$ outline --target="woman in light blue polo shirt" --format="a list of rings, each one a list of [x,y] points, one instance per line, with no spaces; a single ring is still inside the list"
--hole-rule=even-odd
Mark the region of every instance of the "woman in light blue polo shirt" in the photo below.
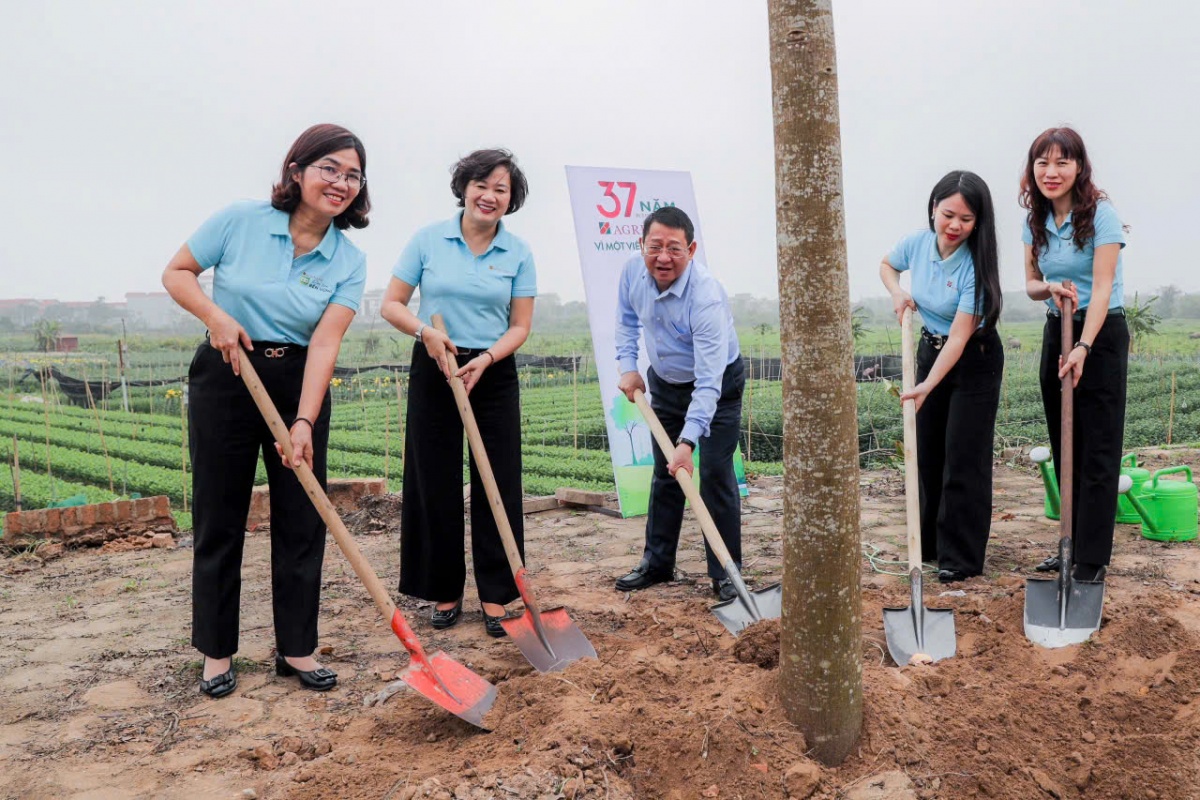
[[[450,387],[447,352],[455,352],[479,427],[518,547],[523,545],[519,387],[514,354],[530,334],[536,286],[535,264],[529,246],[506,229],[501,220],[521,207],[528,192],[527,182],[511,153],[503,150],[477,150],[455,165],[450,186],[463,212],[423,229],[412,238],[397,262],[382,305],[381,315],[400,331],[416,337],[410,373],[402,512],[400,592],[437,603],[430,622],[436,628],[449,628],[461,616],[465,579],[462,473],[463,428]],[[503,636],[504,605],[519,597],[473,456],[470,460],[472,552],[476,584],[488,635]],[[432,315],[442,314],[448,334],[431,327]],[[419,287],[420,317],[406,306]]]
[[[1028,211],[1023,234],[1025,248],[1026,292],[1033,299],[1046,301],[1047,311],[1040,370],[1041,391],[1056,471],[1059,467],[1061,428],[1061,379],[1071,373],[1074,383],[1074,579],[1103,580],[1112,552],[1126,401],[1129,336],[1124,314],[1122,249],[1125,245],[1125,228],[1107,197],[1092,181],[1092,168],[1079,133],[1066,127],[1046,129],[1031,145],[1021,183],[1021,203]],[[1062,363],[1061,298],[1070,297],[1074,303],[1074,346],[1066,363]],[[1061,564],[1053,554],[1035,568],[1040,571],[1057,571]]]
[[[923,557],[939,564],[938,580],[946,584],[982,574],[990,528],[993,439],[1004,362],[1003,347],[995,327],[1002,307],[993,204],[987,184],[973,172],[953,171],[941,179],[932,190],[927,207],[929,226],[901,240],[882,262],[880,272],[899,319],[907,307],[920,313],[924,325],[917,354],[917,385],[902,396],[902,401],[914,399],[917,407],[917,440]],[[910,271],[912,295],[900,288],[900,272]]]
[[[189,436],[194,498],[193,645],[205,656],[200,691],[213,698],[224,697],[237,687],[232,657],[238,649],[240,573],[245,528],[259,452],[264,456],[270,491],[271,581],[278,676],[297,676],[303,687],[324,692],[336,686],[336,674],[314,661],[326,527],[290,467],[304,459],[324,486],[330,410],[329,382],[342,339],[360,303],[365,281],[365,256],[341,233],[346,227],[365,228],[370,205],[365,183],[366,156],[361,140],[342,127],[325,124],[308,128],[290,148],[269,202],[238,202],[215,214],[183,245],[165,269],[162,282],[175,301],[207,325],[209,339],[198,348],[189,369]],[[239,344],[244,348],[281,416],[288,423],[296,461],[288,466],[240,376]],[[196,277],[209,267],[214,270],[212,299],[204,294]]]

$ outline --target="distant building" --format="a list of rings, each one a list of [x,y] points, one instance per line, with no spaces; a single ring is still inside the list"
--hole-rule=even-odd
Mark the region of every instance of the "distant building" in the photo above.
[[[169,328],[179,323],[185,313],[166,292],[129,292],[125,295],[128,315],[132,318],[130,322],[136,327],[147,329]]]
[[[74,352],[78,350],[79,342],[78,337],[73,335],[62,335],[57,337],[56,342],[55,350],[59,352]]]

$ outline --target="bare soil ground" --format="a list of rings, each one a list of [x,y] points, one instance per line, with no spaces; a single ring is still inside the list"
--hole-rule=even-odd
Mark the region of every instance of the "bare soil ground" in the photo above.
[[[340,674],[340,686],[324,695],[273,675],[268,536],[249,534],[245,554],[239,689],[217,702],[197,694],[199,660],[189,647],[191,550],[76,551],[46,562],[26,556],[0,560],[0,797],[7,798],[430,798],[826,798],[1200,798],[1200,559],[1195,544],[1161,545],[1119,525],[1102,630],[1087,644],[1054,651],[1034,647],[1022,635],[1023,581],[1057,539],[1057,526],[1042,517],[1040,481],[1027,466],[999,464],[987,575],[948,588],[926,582],[927,604],[956,610],[958,656],[930,667],[896,667],[886,655],[881,607],[908,604],[903,572],[904,518],[901,477],[882,470],[862,475],[864,723],[858,750],[834,770],[809,762],[803,735],[785,720],[778,697],[778,630],[768,622],[734,640],[711,615],[699,531],[688,516],[676,582],[629,595],[615,592],[611,581],[638,561],[644,522],[561,510],[526,517],[529,569],[546,605],[564,604],[600,655],[548,676],[535,673],[511,642],[486,638],[471,586],[463,621],[446,632],[431,629],[426,604],[402,603],[428,650],[443,649],[499,686],[490,734],[469,726],[410,690],[369,708],[363,700],[389,684],[408,659],[330,540],[324,576],[320,658]],[[783,483],[778,479],[756,479],[744,508],[745,572],[752,585],[779,579]],[[389,522],[360,511],[354,525],[363,551],[389,586],[398,574],[398,541]],[[1198,452],[1145,453],[1150,466],[1197,462]]]

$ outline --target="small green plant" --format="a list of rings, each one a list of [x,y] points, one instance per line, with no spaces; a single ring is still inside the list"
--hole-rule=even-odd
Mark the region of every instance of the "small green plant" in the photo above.
[[[121,588],[120,592],[124,593],[129,592],[131,593],[140,591],[141,585],[140,580],[130,578]]]

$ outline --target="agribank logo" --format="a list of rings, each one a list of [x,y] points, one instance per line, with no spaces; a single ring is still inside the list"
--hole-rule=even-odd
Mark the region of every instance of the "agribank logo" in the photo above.
[[[638,200],[637,195],[637,183],[630,181],[597,181],[597,186],[604,190],[595,210],[606,219],[598,221],[599,235],[603,237],[632,237],[632,240],[593,240],[596,251],[608,251],[627,252],[640,250],[640,241],[642,234],[642,223],[629,221],[637,213],[640,219],[658,209],[675,205],[675,201],[656,198]],[[627,221],[617,221],[622,218]]]

